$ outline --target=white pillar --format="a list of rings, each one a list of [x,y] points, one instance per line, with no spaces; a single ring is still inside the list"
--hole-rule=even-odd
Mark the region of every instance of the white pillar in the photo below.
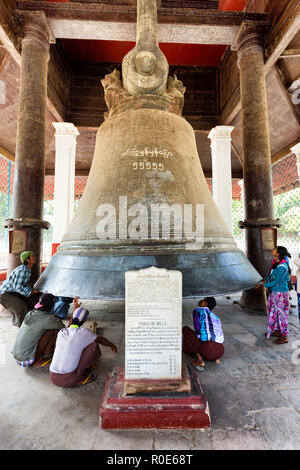
[[[62,122],[54,122],[53,125],[56,129],[55,136],[55,149],[56,153],[55,162],[54,204],[53,242],[59,244],[73,216],[74,210],[74,197],[75,175],[76,136],[80,134],[77,129],[72,123]]]
[[[223,219],[229,230],[232,234],[232,185],[231,162],[231,133],[234,127],[230,126],[217,126],[211,130],[208,136],[211,140],[212,162],[212,188],[213,198],[223,218]]]
[[[300,179],[300,143],[298,143],[290,149],[296,156],[297,158],[297,167],[299,179]]]

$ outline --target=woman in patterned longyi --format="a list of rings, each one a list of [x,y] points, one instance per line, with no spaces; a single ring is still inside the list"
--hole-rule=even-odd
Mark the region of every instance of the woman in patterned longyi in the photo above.
[[[266,282],[264,284],[265,288],[268,288],[269,292],[267,307],[267,329],[266,336],[267,340],[271,336],[277,336],[275,343],[278,344],[288,343],[289,327],[288,328],[289,305],[289,287],[288,283],[290,279],[290,269],[286,258],[291,256],[285,248],[279,246],[273,251],[274,261]]]

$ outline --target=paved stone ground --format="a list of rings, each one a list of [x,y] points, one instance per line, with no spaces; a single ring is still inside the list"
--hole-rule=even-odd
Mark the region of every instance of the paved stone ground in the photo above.
[[[124,302],[83,301],[83,305],[90,310],[89,325],[96,320],[102,333],[119,347],[118,357],[114,356],[109,348],[102,347],[103,355],[98,366],[96,383],[76,389],[62,389],[53,385],[49,378],[48,370],[23,369],[17,366],[10,353],[18,329],[12,326],[10,318],[5,312],[0,313],[0,371],[1,377],[0,400],[0,450],[7,450],[105,450],[255,450],[272,449],[277,450],[300,449],[300,366],[297,362],[295,346],[300,350],[300,331],[298,317],[294,308],[290,317],[290,339],[288,344],[274,345],[274,339],[266,340],[264,336],[266,321],[265,316],[256,312],[242,310],[234,301],[239,297],[218,297],[215,311],[222,319],[225,338],[225,353],[220,364],[207,362],[205,371],[198,374],[210,408],[212,428],[203,430],[102,430],[99,425],[99,407],[107,375],[115,365],[124,365]],[[192,325],[191,312],[197,301],[186,299],[183,303],[183,324]],[[189,358],[184,355],[183,360],[189,362]],[[299,341],[298,347],[294,341]]]

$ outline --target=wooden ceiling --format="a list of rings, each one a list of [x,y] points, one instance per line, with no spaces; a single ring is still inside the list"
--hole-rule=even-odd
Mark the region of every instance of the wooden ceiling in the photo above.
[[[242,178],[242,146],[239,89],[239,74],[236,64],[236,54],[230,50],[230,42],[242,21],[242,15],[266,14],[270,21],[270,27],[266,33],[266,75],[272,156],[274,161],[288,153],[291,146],[300,140],[300,107],[293,104],[290,92],[300,76],[300,8],[297,0],[221,0],[217,2],[213,0],[158,0],[158,20],[161,24],[160,35],[175,42],[161,42],[160,46],[169,61],[171,72],[177,74],[187,88],[183,113],[195,130],[199,155],[206,177],[211,175],[210,141],[207,137],[210,128],[220,124],[233,125],[232,170],[234,177]],[[18,34],[14,20],[15,8],[44,9],[53,30],[62,32],[56,39],[56,43],[51,45],[51,58],[49,63],[48,88],[46,172],[52,174],[54,169],[54,130],[52,122],[62,120],[73,122],[78,127],[80,134],[77,139],[76,170],[78,174],[88,174],[93,155],[96,131],[102,120],[106,109],[100,79],[115,67],[120,69],[123,56],[134,46],[134,36],[135,0],[94,0],[91,11],[89,0],[73,1],[56,0],[30,1],[0,0],[0,75],[0,79],[6,83],[6,102],[0,105],[0,152],[13,159],[15,150],[20,69],[20,51],[18,47]],[[100,20],[106,35],[104,39],[95,39]],[[178,38],[176,43],[167,27],[172,21]],[[112,15],[107,22],[103,21],[103,14]],[[113,30],[118,19],[119,34]],[[121,31],[128,40],[120,40]],[[209,27],[201,29],[204,20]],[[211,14],[205,16],[209,5]],[[195,43],[195,38],[202,41],[206,43]],[[78,26],[69,29],[73,23]],[[214,27],[212,18],[216,18]],[[171,12],[176,12],[174,19]],[[210,37],[212,44],[207,43]]]
[[[61,42],[67,57],[72,62],[94,62],[121,63],[123,58],[134,46],[134,42],[119,41],[87,40],[62,39]],[[188,66],[218,66],[227,47],[223,45],[184,44],[159,43],[160,48],[167,58],[169,65]]]
[[[129,41],[109,40],[105,41],[97,40],[62,39],[62,44],[67,56],[70,61],[89,62],[102,62],[121,63],[124,56],[134,47],[135,43]],[[206,44],[166,43],[160,42],[160,47],[167,58],[169,65],[218,66],[227,47],[218,43],[214,45]],[[218,2],[214,0],[201,2],[202,1],[191,1],[187,2],[179,0],[163,0],[159,3],[163,6],[183,7],[187,5],[192,6],[207,6],[225,11],[243,11],[248,0],[221,0]],[[71,0],[46,0],[50,2],[56,1],[62,3],[67,3]],[[117,1],[111,3],[121,3]]]
[[[113,40],[115,41],[63,39],[62,44],[67,56],[70,61],[89,62],[104,62],[121,63],[123,58],[134,46],[135,42]],[[215,66],[219,65],[227,46],[215,44],[214,45],[204,44],[166,43],[160,42],[160,48],[165,55],[170,65]],[[214,1],[204,3],[207,4],[218,4],[218,9],[225,11],[243,11],[248,0],[220,0],[219,4]],[[182,6],[186,3],[174,0],[172,6]],[[70,0],[57,0],[64,4]],[[202,5],[199,1],[193,4]],[[50,2],[54,0],[46,0]],[[163,6],[165,2],[161,2]],[[168,4],[172,3],[169,0]]]

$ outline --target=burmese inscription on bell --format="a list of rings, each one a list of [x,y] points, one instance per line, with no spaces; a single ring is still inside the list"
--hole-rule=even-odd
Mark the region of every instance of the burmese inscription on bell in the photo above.
[[[182,317],[182,272],[151,267],[143,270],[126,272],[125,277],[126,319],[125,379],[181,379],[181,367],[182,343],[181,339]]]

